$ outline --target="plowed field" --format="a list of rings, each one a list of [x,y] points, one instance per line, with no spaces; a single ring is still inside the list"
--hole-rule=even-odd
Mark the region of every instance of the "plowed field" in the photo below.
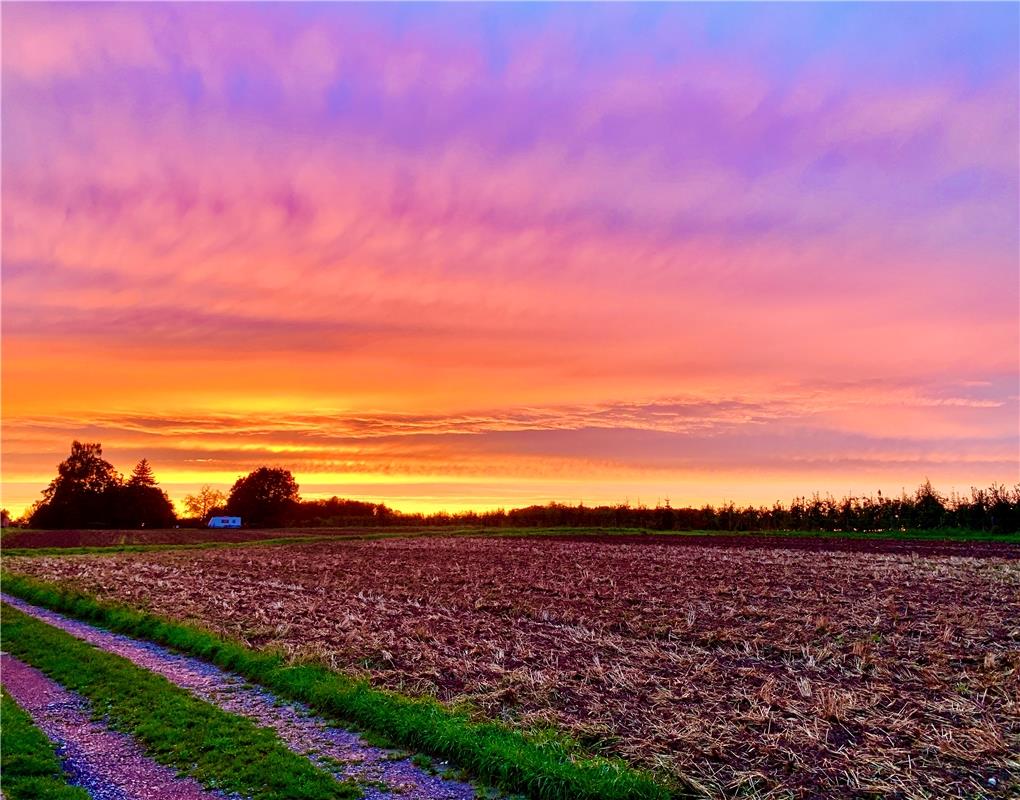
[[[236,529],[179,528],[174,529],[110,530],[85,529],[81,530],[17,530],[5,532],[2,543],[5,548],[33,548],[108,547],[146,545],[171,545],[228,542],[234,543],[296,537],[362,535],[374,529],[355,528],[349,529],[336,528]]]
[[[593,746],[701,785],[713,795],[947,797],[1004,796],[1016,790],[1020,741],[1020,562],[1008,558],[724,547],[675,543],[534,539],[431,538],[66,558],[5,559],[7,568],[52,579],[67,579],[88,590],[263,644],[281,645],[297,656],[322,658],[339,668],[363,670],[377,682],[398,689],[467,700],[490,715],[526,725],[554,722]]]

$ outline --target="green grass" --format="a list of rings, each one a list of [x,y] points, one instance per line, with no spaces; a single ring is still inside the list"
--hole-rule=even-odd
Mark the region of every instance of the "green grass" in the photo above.
[[[4,691],[0,698],[0,789],[7,800],[89,800],[89,795],[84,789],[68,785],[67,777],[57,756],[55,746],[34,724],[28,714]]]
[[[95,713],[102,714],[112,728],[132,735],[151,758],[194,778],[207,787],[245,796],[255,800],[345,800],[360,797],[360,790],[353,784],[340,783],[302,757],[288,750],[273,732],[198,699],[162,677],[138,667],[123,658],[98,649],[4,604],[1,609],[5,650],[47,674],[63,686],[88,698]]]
[[[319,714],[385,738],[392,744],[452,762],[480,781],[539,800],[659,800],[692,795],[679,787],[670,788],[619,760],[589,755],[565,737],[551,731],[541,735],[518,731],[496,722],[478,720],[429,698],[409,698],[314,664],[290,665],[279,653],[254,650],[202,630],[120,605],[101,602],[80,592],[22,576],[3,575],[3,590],[27,601],[125,634],[147,639],[216,664],[293,701],[304,702]]]

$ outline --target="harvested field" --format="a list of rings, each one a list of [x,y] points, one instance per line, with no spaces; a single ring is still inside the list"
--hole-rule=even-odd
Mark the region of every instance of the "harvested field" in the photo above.
[[[959,538],[892,538],[852,538],[835,533],[679,532],[631,532],[594,529],[550,529],[516,528],[474,529],[459,527],[445,528],[406,526],[380,527],[330,527],[251,529],[212,529],[204,528],[103,530],[99,529],[61,530],[9,530],[3,534],[2,547],[12,549],[104,548],[243,543],[296,538],[355,538],[397,536],[419,536],[438,537],[454,535],[547,537],[560,541],[580,541],[613,544],[670,544],[682,546],[705,545],[720,547],[785,549],[815,551],[910,553],[943,556],[995,557],[1020,559],[1020,548],[1016,541],[975,540]]]
[[[1008,796],[1016,792],[1020,723],[1020,562],[1006,558],[704,546],[701,542],[429,538],[72,558],[5,559],[6,568],[46,578],[71,580],[88,590],[263,644],[280,644],[296,656],[321,658],[340,668],[358,667],[386,686],[470,701],[487,713],[523,724],[558,723],[591,745],[674,775],[693,779],[714,795],[947,797]]]
[[[813,552],[886,553],[915,554],[931,556],[993,557],[1007,559],[1020,559],[1020,546],[1011,542],[979,541],[940,539],[853,538],[832,534],[810,534],[801,532],[785,534],[745,533],[713,533],[704,534],[672,533],[593,533],[579,534],[567,533],[548,535],[558,541],[581,541],[608,544],[656,544],[680,546],[698,545],[744,549],[784,549]]]
[[[236,529],[180,528],[181,529],[87,530],[18,530],[3,534],[3,544],[4,548],[58,548],[198,544],[218,542],[238,543],[287,538],[317,536],[339,536],[364,535],[378,530],[361,528],[340,529],[336,528]]]

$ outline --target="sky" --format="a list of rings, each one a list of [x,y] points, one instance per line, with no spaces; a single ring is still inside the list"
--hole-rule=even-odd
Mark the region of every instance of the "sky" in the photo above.
[[[105,456],[126,474],[144,456],[174,501],[205,483],[222,488],[262,463],[292,469],[305,497],[347,496],[410,511],[508,507],[537,503],[769,503],[812,492],[899,493],[928,479],[944,491],[1020,481],[1020,154],[1020,6],[1014,3],[790,4],[36,4],[2,5],[2,504],[17,514],[37,498],[76,439],[103,443]]]

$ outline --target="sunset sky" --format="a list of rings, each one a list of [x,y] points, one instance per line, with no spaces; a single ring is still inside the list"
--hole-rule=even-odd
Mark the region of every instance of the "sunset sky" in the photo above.
[[[223,488],[260,463],[290,467],[307,498],[337,494],[413,510],[507,507],[538,502],[770,502],[800,494],[911,490],[927,477],[944,490],[1020,480],[1020,255],[1018,187],[1020,4],[652,5],[2,4],[3,505],[17,514],[37,498],[76,439],[103,442],[105,455],[125,473],[144,455],[175,501],[205,482]]]

